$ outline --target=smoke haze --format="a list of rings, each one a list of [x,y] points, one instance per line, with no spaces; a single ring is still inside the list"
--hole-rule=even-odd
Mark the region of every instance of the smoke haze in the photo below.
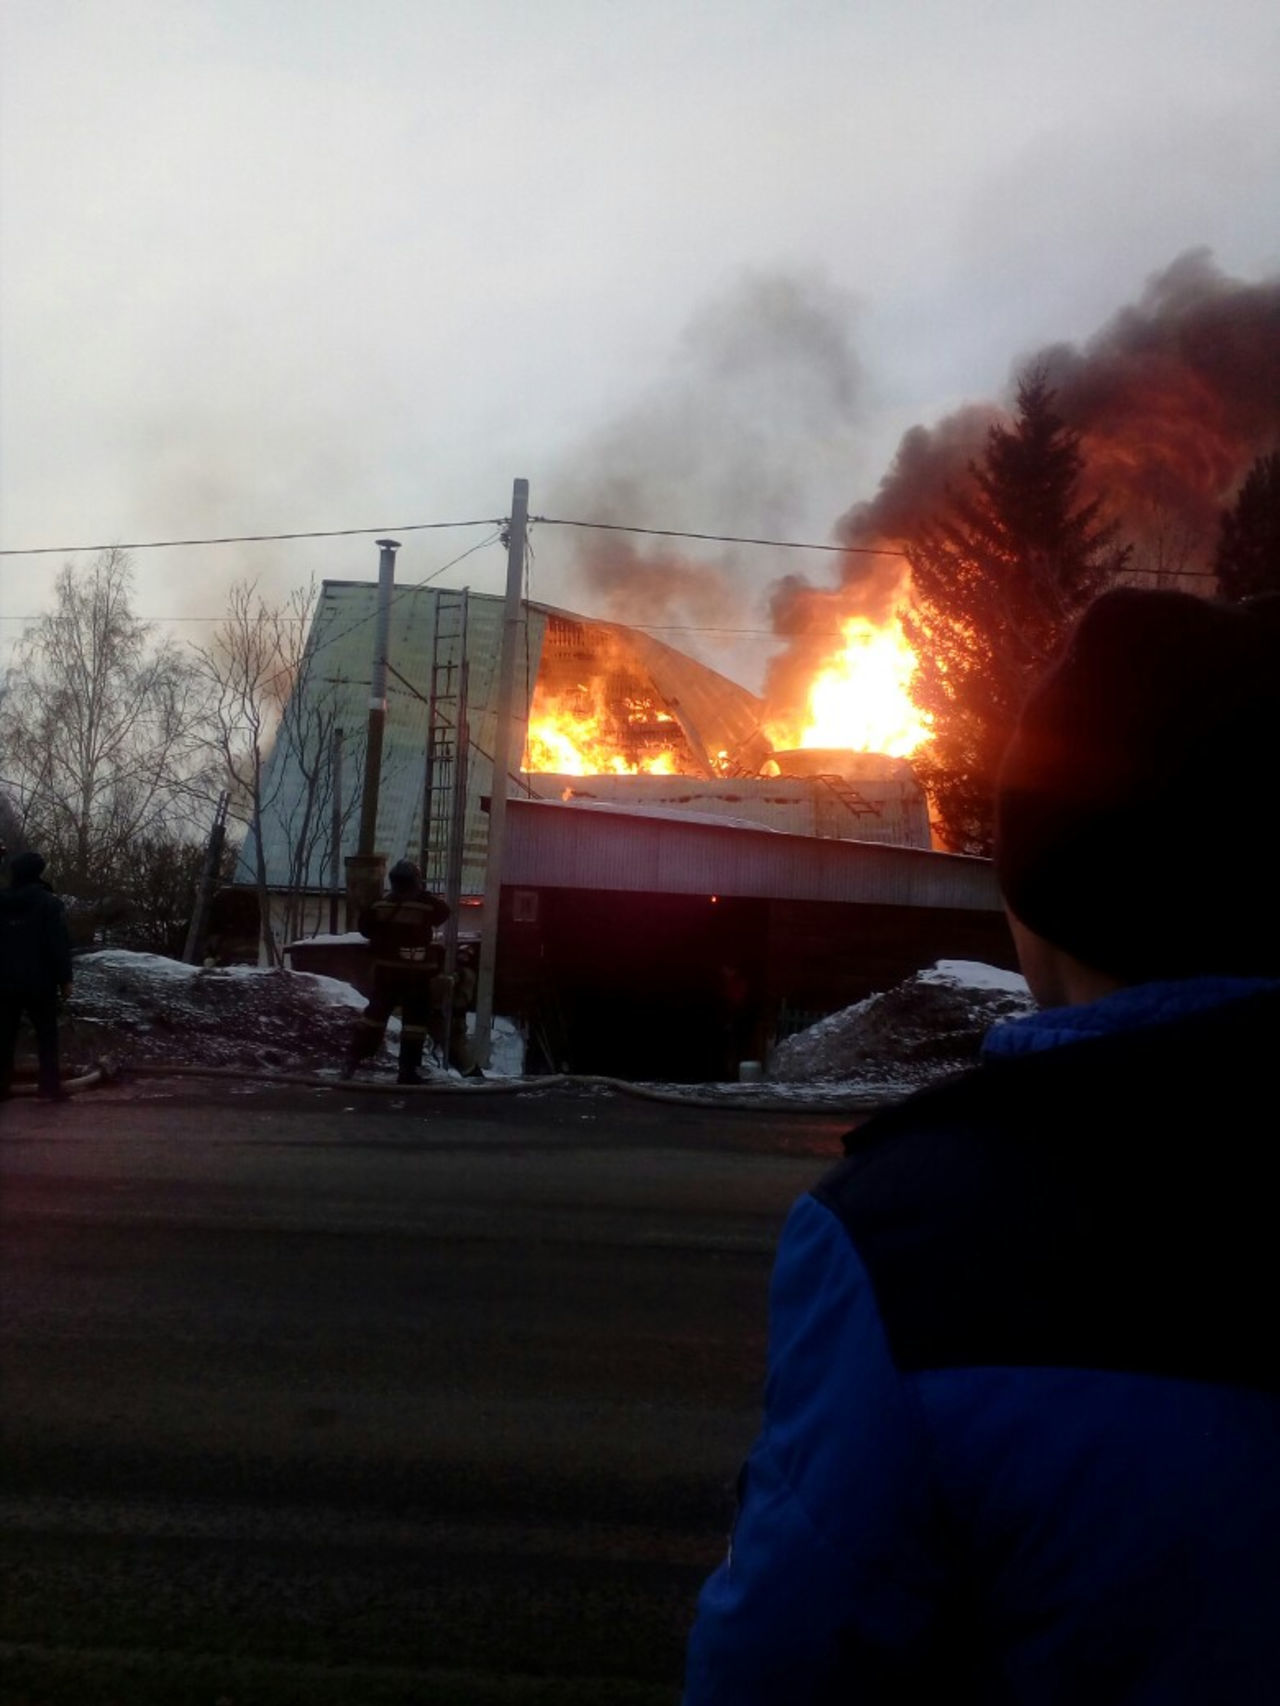
[[[548,513],[621,525],[654,525],[773,538],[806,537],[812,531],[815,491],[849,478],[864,393],[863,372],[852,341],[853,304],[820,279],[752,273],[693,317],[661,376],[641,399],[580,450],[571,467],[553,482]],[[757,548],[707,547],[586,533],[575,539],[574,593],[587,611],[638,625],[740,628],[753,620],[757,599],[779,559]],[[676,642],[725,666],[725,639],[681,633]]]

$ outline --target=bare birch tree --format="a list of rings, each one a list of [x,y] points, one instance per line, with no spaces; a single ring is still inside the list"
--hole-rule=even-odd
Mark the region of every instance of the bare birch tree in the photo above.
[[[268,964],[280,965],[282,956],[272,917],[271,890],[283,893],[285,940],[299,932],[302,893],[313,884],[329,842],[333,794],[333,736],[339,721],[339,698],[308,643],[319,596],[314,583],[296,590],[281,605],[268,602],[250,579],[231,588],[227,613],[208,646],[196,652],[209,692],[209,738],[231,794],[230,811],[246,828],[246,850],[258,896],[261,947]],[[359,778],[355,774],[339,811],[344,824],[358,799]]]
[[[101,553],[83,570],[66,563],[55,582],[54,606],[23,637],[0,704],[0,740],[5,778],[27,839],[40,845],[68,893],[87,898],[99,897],[121,884],[132,849],[142,838],[169,838],[180,832],[185,803],[201,789],[201,683],[188,655],[132,611],[132,567],[127,553],[114,547]]]

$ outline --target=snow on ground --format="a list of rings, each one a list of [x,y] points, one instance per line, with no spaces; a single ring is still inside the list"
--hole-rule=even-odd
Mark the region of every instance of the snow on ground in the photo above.
[[[831,1016],[778,1044],[769,1061],[769,1077],[780,1083],[841,1085],[848,1091],[900,1095],[974,1063],[984,1034],[994,1024],[1029,1013],[1035,1005],[1023,977],[976,961],[942,961],[895,986]]]
[[[355,931],[335,934],[320,934],[298,938],[298,945],[308,947],[316,945],[357,945],[362,948],[367,948],[370,940],[361,933]]]
[[[958,984],[969,988],[998,990],[1017,995],[1027,995],[1029,991],[1025,978],[1019,973],[973,961],[941,960],[932,967],[917,974],[921,982]]]
[[[194,966],[160,956],[108,949],[78,956],[74,962],[74,995],[64,1010],[61,1028],[67,1076],[108,1055],[126,1070],[131,1064],[232,1067],[247,1071],[316,1072],[336,1077],[349,1048],[355,1018],[365,1008],[365,997],[350,984],[324,975],[242,965],[213,968]],[[519,1076],[523,1068],[523,1040],[511,1019],[496,1018],[491,1076]],[[400,1025],[391,1019],[381,1050],[361,1076],[381,1080],[395,1075]],[[423,1075],[459,1077],[432,1065],[429,1048]]]
[[[109,949],[76,957],[74,995],[63,1015],[63,1047],[68,1076],[108,1055],[121,1064],[216,1066],[252,1071],[314,1073],[336,1080],[364,999],[349,983],[314,974],[245,966],[200,968],[158,956]],[[941,961],[892,988],[831,1016],[776,1046],[763,1084],[665,1086],[703,1099],[846,1106],[893,1100],[975,1061],[982,1036],[992,1025],[1030,1012],[1034,1004],[1020,976],[976,961]],[[496,1017],[489,1078],[522,1076],[524,1040],[512,1020]],[[393,1019],[381,1051],[360,1077],[383,1082],[394,1079],[399,1028]],[[429,1051],[423,1074],[461,1082],[457,1073],[432,1066]]]
[[[64,1047],[69,1061],[111,1055],[124,1067],[131,1063],[237,1066],[247,1069],[304,1070],[341,1061],[348,1045],[354,1017],[365,1001],[351,986],[328,977],[248,966],[211,968],[193,966],[159,956],[109,949],[77,956],[73,964],[74,992],[64,1021]]]
[[[524,1038],[515,1022],[509,1018],[494,1015],[492,1026],[490,1061],[484,1072],[489,1078],[518,1077],[523,1076],[525,1045]],[[469,1035],[474,1033],[474,1013],[468,1013],[467,1018]]]

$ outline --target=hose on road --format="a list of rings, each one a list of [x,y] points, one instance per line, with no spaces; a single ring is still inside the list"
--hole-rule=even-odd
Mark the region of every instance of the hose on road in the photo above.
[[[716,1095],[650,1085],[602,1075],[557,1074],[525,1079],[438,1080],[416,1085],[353,1079],[336,1079],[319,1075],[192,1065],[140,1064],[127,1067],[129,1076],[160,1078],[202,1078],[226,1081],[253,1082],[272,1086],[331,1090],[346,1093],[393,1095],[400,1097],[506,1095],[540,1093],[552,1088],[573,1087],[612,1091],[645,1100],[712,1109],[755,1112],[839,1115],[868,1112],[887,1103],[885,1095],[806,1100],[770,1095],[767,1090],[760,1096]]]

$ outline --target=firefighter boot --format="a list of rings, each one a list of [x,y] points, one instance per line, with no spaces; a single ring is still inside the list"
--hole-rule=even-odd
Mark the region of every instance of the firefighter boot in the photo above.
[[[419,1072],[424,1050],[425,1031],[419,1028],[402,1025],[399,1055],[398,1084],[419,1084],[425,1081]]]

